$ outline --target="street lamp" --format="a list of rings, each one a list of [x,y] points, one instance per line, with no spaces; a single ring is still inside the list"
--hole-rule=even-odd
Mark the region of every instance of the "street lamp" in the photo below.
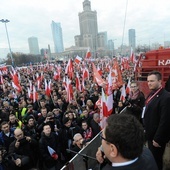
[[[9,39],[7,27],[6,23],[11,22],[7,19],[3,20],[5,19],[1,19],[0,22],[4,23],[5,25],[6,33],[9,47],[10,54],[12,65],[13,67],[14,65],[14,63],[12,53]]]

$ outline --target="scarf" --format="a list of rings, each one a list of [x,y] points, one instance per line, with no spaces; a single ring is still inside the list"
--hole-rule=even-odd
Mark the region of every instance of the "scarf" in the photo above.
[[[130,92],[129,97],[132,101],[133,100],[137,99],[138,95],[139,97],[140,91],[139,89],[137,90],[133,93],[134,92]]]

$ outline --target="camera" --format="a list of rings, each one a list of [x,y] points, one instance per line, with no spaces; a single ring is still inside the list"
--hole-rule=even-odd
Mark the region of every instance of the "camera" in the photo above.
[[[20,142],[21,145],[26,143],[27,142],[26,137],[25,137],[21,139],[17,142]]]

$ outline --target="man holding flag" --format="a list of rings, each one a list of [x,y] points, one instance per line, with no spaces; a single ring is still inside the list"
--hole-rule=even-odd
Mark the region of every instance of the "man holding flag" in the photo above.
[[[51,128],[49,124],[45,124],[43,128],[43,132],[39,142],[39,146],[41,158],[40,162],[43,162],[43,167],[47,168],[49,170],[59,170],[61,168],[60,159],[59,142],[59,137],[55,133],[51,132]]]

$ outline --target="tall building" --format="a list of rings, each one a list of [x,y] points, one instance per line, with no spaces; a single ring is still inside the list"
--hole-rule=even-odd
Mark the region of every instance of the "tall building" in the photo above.
[[[164,48],[169,48],[170,46],[170,41],[164,41]]]
[[[99,49],[100,48],[107,49],[107,32],[101,32],[99,34],[98,32],[97,40]]]
[[[80,31],[80,35],[77,35],[73,38],[75,38],[75,45],[78,47],[91,47],[89,48],[93,51],[96,51],[97,47],[98,47],[97,42],[98,31],[97,18],[97,12],[91,10],[91,2],[88,0],[84,0],[83,5],[83,12],[79,13],[79,21]]]
[[[36,54],[34,55],[40,54],[38,41],[37,37],[30,37],[29,39],[28,37],[29,50],[31,54]]]
[[[108,50],[109,50],[113,51],[114,49],[114,41],[110,39],[109,41],[108,39]]]
[[[54,44],[54,50],[56,53],[60,53],[64,51],[63,39],[62,32],[61,24],[59,23],[55,23],[57,22],[52,21],[51,25],[52,33]]]
[[[136,38],[135,29],[129,29],[128,34],[129,32],[129,46],[133,48],[134,51],[136,47]]]

